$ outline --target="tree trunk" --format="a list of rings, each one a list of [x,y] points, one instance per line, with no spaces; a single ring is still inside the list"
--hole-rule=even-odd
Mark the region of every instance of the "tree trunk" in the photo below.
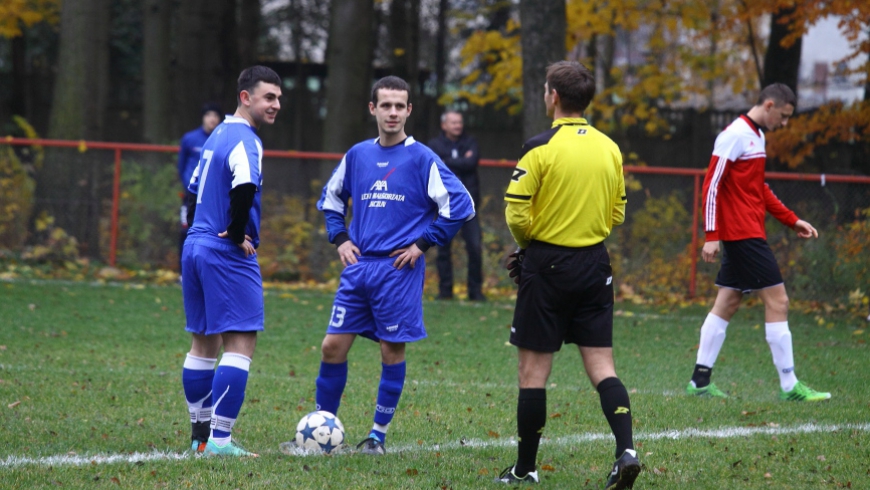
[[[103,138],[104,117],[109,86],[109,54],[110,0],[79,0],[62,3],[61,12],[59,54],[57,77],[64,82],[55,84],[49,134],[51,138],[74,140],[99,140]],[[99,259],[100,186],[104,168],[99,165],[98,154],[91,152],[79,153],[68,150],[61,150],[51,153],[38,177],[37,198],[41,208],[55,217],[55,223],[77,239],[84,254]]]
[[[420,98],[419,82],[419,56],[420,0],[392,0],[390,6],[390,25],[392,56],[392,74],[401,78],[408,82],[411,88],[410,97],[412,104],[417,103],[421,110],[425,107]],[[415,130],[419,121],[421,128],[425,122],[419,116],[423,115],[422,110],[418,117],[410,117],[406,124],[406,134],[416,134]]]
[[[180,135],[201,124],[200,109],[205,102],[220,102],[227,113],[236,106],[235,99],[236,79],[239,73],[235,31],[235,0],[185,0],[179,4],[175,19],[176,41],[176,53],[173,76],[175,113],[172,118],[174,126],[173,134]]]
[[[11,104],[10,108],[13,115],[18,115],[26,118],[27,110],[28,92],[27,83],[28,73],[26,61],[26,38],[24,34],[11,39],[12,82],[12,91]]]
[[[528,139],[550,127],[552,122],[547,116],[543,98],[546,75],[545,71],[547,64],[565,59],[566,14],[564,2],[548,0],[524,0],[520,2],[523,88],[523,138]]]
[[[788,17],[794,14],[794,7],[781,9],[773,13],[771,17],[771,25],[768,46],[764,59],[764,73],[762,88],[774,83],[783,83],[791,88],[797,95],[797,90],[802,43],[802,38],[799,38],[788,48],[782,46],[781,42],[789,33],[789,24],[785,22]]]
[[[144,0],[143,5],[143,65],[142,69],[143,83],[143,138],[146,143],[165,144],[178,136],[171,133],[172,88],[170,74],[171,55],[170,51],[171,27],[171,0]]]
[[[259,55],[258,48],[261,19],[260,0],[239,0],[238,48],[239,58],[239,70],[257,64]]]
[[[329,68],[327,80],[327,113],[324,127],[323,150],[330,152],[345,152],[353,144],[364,138],[367,133],[367,126],[371,123],[367,108],[371,86],[371,77],[373,31],[372,27],[374,12],[372,0],[333,0],[330,7],[330,19],[328,49],[326,62]]]

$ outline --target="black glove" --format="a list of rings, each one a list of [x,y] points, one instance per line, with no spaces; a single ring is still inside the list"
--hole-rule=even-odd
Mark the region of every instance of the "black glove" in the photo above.
[[[520,278],[522,270],[522,265],[525,255],[525,249],[519,248],[508,256],[508,261],[505,268],[509,271],[509,275],[517,285],[520,283]]]

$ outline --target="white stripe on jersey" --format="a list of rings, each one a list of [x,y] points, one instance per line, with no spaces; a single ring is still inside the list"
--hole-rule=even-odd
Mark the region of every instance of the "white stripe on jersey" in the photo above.
[[[727,156],[723,156],[718,159],[714,173],[710,183],[706,202],[705,217],[705,231],[711,231],[716,230],[716,200],[718,192],[718,188],[723,173],[727,164]]]
[[[262,174],[262,161],[264,152],[261,143],[259,139],[255,139],[255,143],[258,151],[258,155],[257,172],[259,176],[258,188],[262,187],[262,181],[263,183]]]
[[[343,185],[346,172],[346,157],[345,155],[335,170],[326,187],[326,192],[323,200],[322,209],[327,210],[334,211],[345,215],[346,212],[344,203],[339,196],[343,190]]]
[[[439,215],[445,218],[450,218],[450,211],[449,194],[441,178],[436,161],[431,163],[429,175],[429,182],[427,192],[429,197],[438,205],[439,211]]]
[[[233,149],[230,153],[228,160],[229,167],[233,176],[232,185],[233,189],[240,185],[248,183],[252,183],[251,178],[251,168],[247,153],[243,141],[240,141]]]

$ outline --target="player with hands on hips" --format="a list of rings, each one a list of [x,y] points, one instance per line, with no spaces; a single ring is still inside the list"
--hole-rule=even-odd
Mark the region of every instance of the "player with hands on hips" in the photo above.
[[[322,356],[319,376],[316,381],[316,408],[336,415],[347,380],[347,355],[358,335],[380,343],[382,367],[372,430],[358,446],[364,454],[380,455],[385,453],[386,434],[402,393],[406,373],[405,344],[426,338],[422,309],[422,299],[425,268],[424,253],[430,246],[446,244],[475,213],[473,203],[466,189],[434,152],[405,134],[405,122],[411,113],[410,88],[404,80],[390,76],[377,81],[372,90],[369,112],[377,122],[379,138],[360,142],[348,151],[325,186],[317,208],[324,212],[329,241],[336,245],[339,257],[344,265],[326,334],[321,347]],[[353,217],[348,229],[345,221],[351,199],[353,204]]]
[[[238,80],[236,112],[215,128],[203,146],[199,162],[193,173],[188,189],[195,198],[188,207],[188,221],[191,225],[184,244],[182,256],[183,281],[182,286],[187,331],[192,334],[192,345],[183,365],[182,383],[192,425],[191,450],[209,456],[252,457],[257,455],[244,449],[230,435],[242,406],[258,332],[264,330],[264,314],[262,280],[256,254],[259,244],[261,172],[263,148],[256,131],[264,124],[273,124],[280,107],[281,79],[273,70],[260,65],[244,69]],[[217,358],[222,346],[224,353],[219,364]]]

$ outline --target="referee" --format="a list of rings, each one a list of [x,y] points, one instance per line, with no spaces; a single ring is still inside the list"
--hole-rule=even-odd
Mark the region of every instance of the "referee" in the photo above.
[[[519,392],[517,409],[518,453],[516,463],[502,472],[497,481],[505,483],[537,483],[536,454],[546,420],[546,383],[552,368],[553,354],[565,343],[578,344],[588,378],[599,393],[602,409],[616,440],[616,461],[605,485],[606,489],[631,488],[641,469],[632,442],[632,418],[627,390],[616,375],[612,353],[613,284],[610,260],[603,242],[613,227],[624,222],[626,199],[620,148],[611,140],[592,126],[581,116],[595,94],[595,77],[581,63],[562,61],[550,65],[547,69],[544,97],[548,116],[554,119],[551,129],[532,138],[524,144],[522,157],[514,171],[505,196],[507,224],[519,247],[507,266],[519,287],[510,340],[518,349]]]

